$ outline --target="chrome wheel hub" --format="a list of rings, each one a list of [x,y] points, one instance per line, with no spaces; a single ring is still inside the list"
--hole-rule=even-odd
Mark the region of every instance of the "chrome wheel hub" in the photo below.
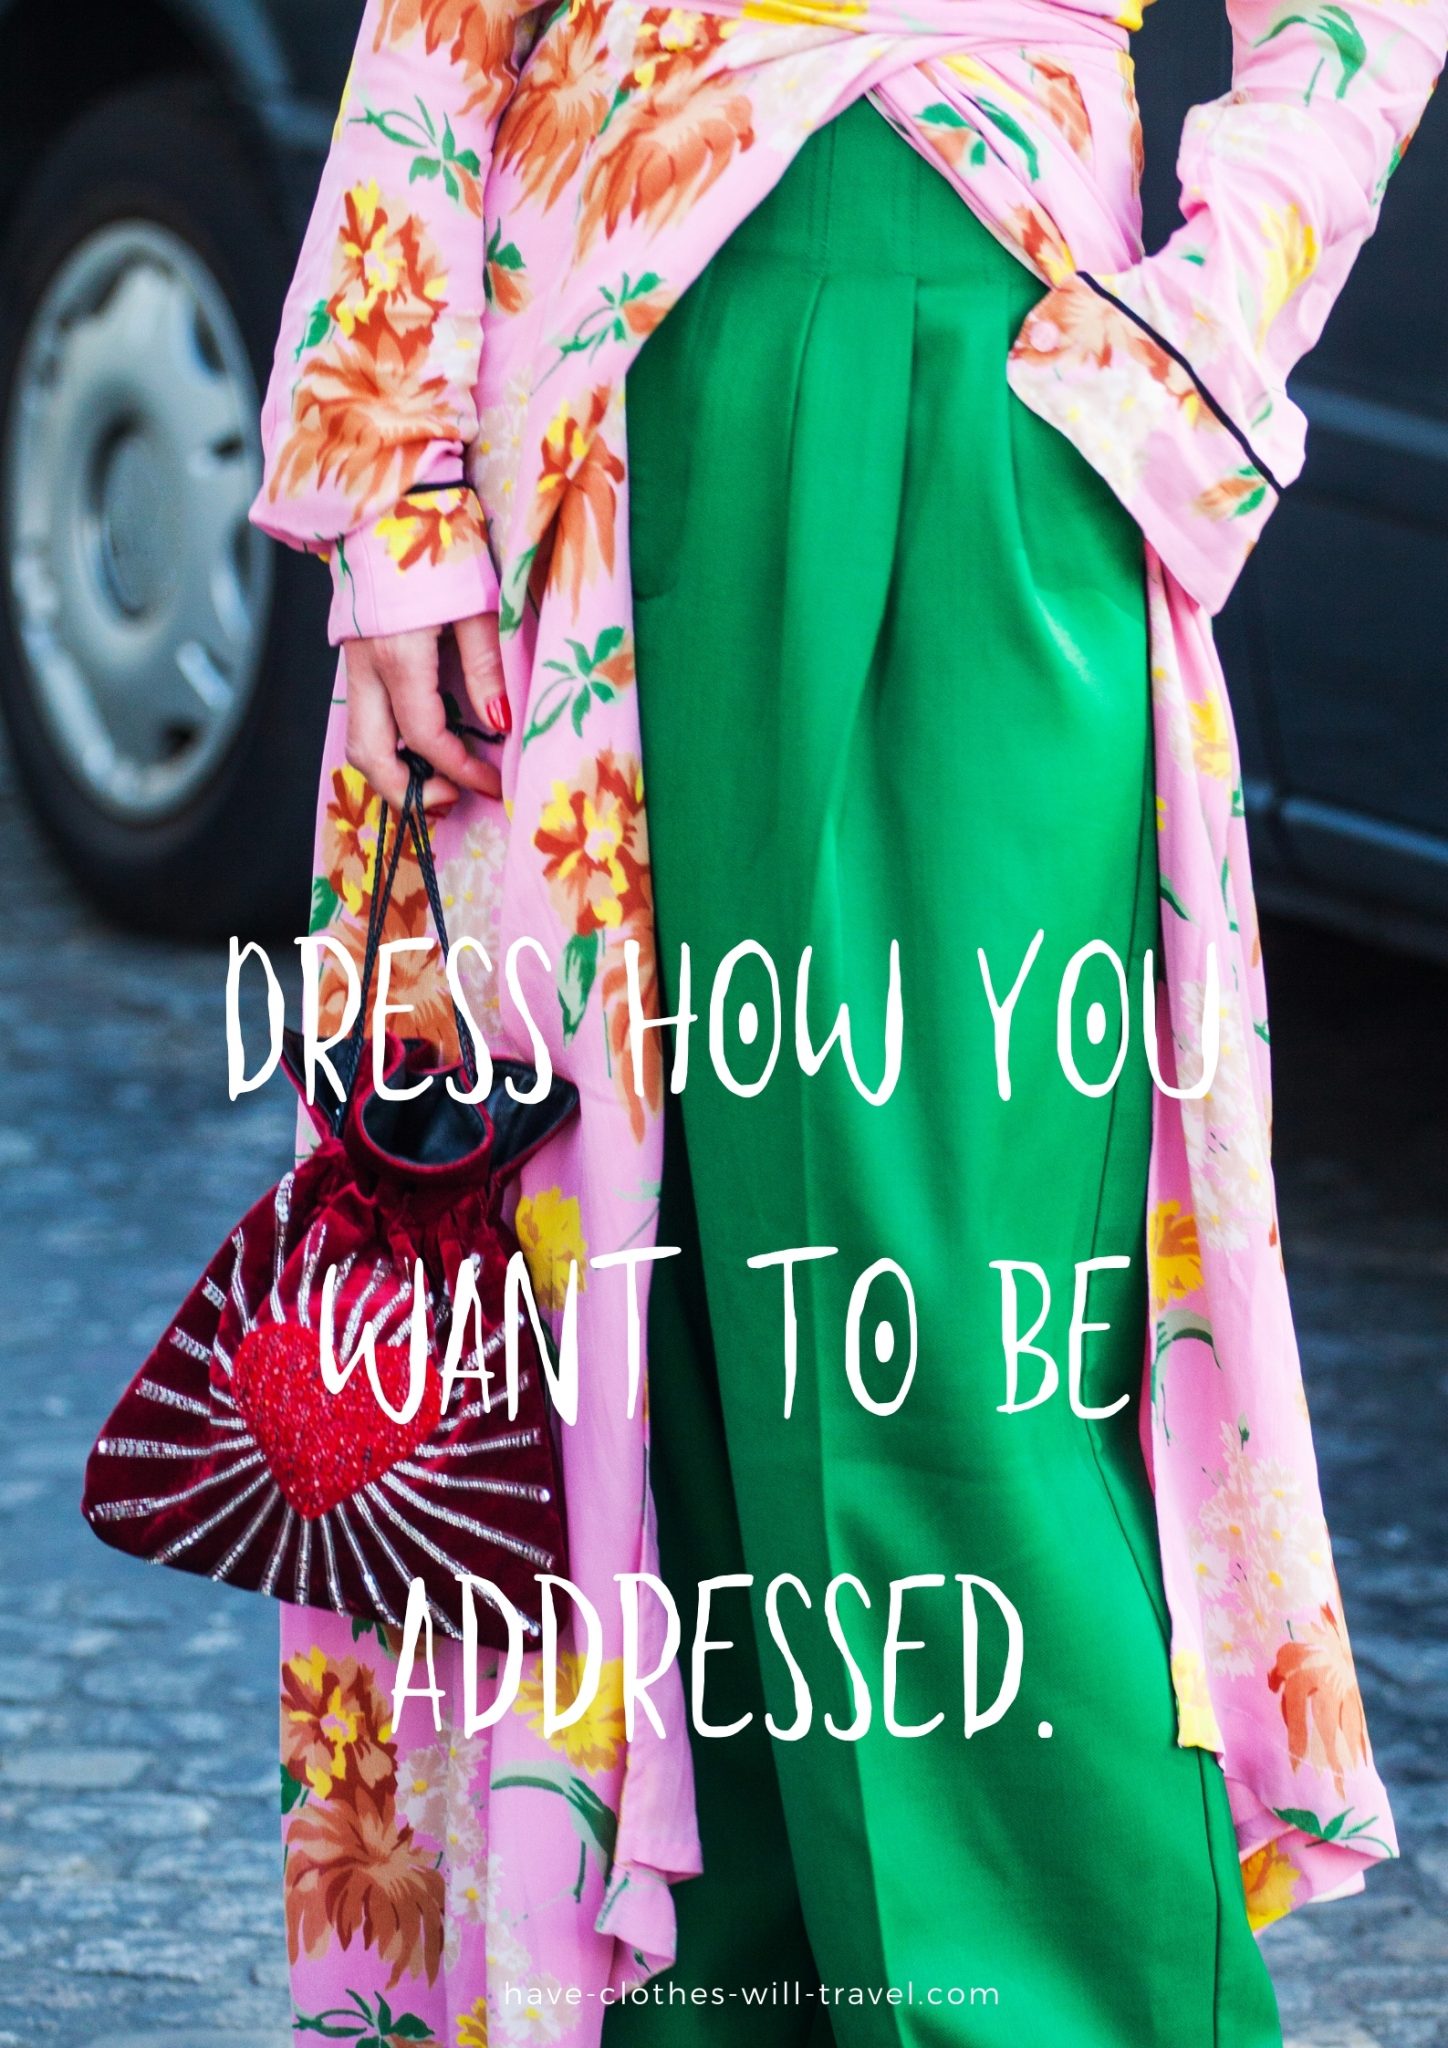
[[[5,552],[14,610],[37,710],[69,774],[100,807],[128,823],[158,823],[180,811],[210,777],[235,734],[254,690],[270,596],[268,545],[245,518],[260,481],[257,390],[237,321],[209,269],[181,236],[137,220],[105,226],[68,254],[37,309],[19,361],[3,483]]]

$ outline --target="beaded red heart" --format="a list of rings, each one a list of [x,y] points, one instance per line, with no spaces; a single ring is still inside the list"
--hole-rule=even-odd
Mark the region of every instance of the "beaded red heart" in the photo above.
[[[432,1436],[442,1416],[438,1373],[427,1372],[417,1413],[407,1422],[398,1422],[382,1408],[360,1361],[337,1393],[330,1392],[322,1379],[318,1333],[290,1324],[255,1327],[244,1337],[235,1357],[231,1391],[286,1501],[307,1521],[315,1520],[384,1475]],[[375,1352],[377,1386],[394,1412],[404,1409],[411,1378],[407,1345],[379,1345]]]

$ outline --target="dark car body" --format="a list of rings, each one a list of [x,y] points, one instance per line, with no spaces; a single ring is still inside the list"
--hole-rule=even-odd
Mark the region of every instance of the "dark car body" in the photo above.
[[[1290,388],[1310,421],[1308,465],[1272,518],[1216,628],[1241,739],[1256,871],[1263,900],[1407,946],[1448,954],[1448,620],[1448,337],[1441,196],[1448,187],[1448,114],[1431,104],[1326,331]],[[0,0],[6,59],[0,76],[0,219],[19,202],[32,166],[83,108],[151,79],[205,78],[245,146],[278,247],[294,251],[303,231],[360,17],[359,0],[135,0],[75,22],[47,0]],[[1186,108],[1228,87],[1232,36],[1223,0],[1155,0],[1133,44],[1147,143],[1146,246],[1159,247],[1177,220],[1176,146]],[[316,691],[324,697],[330,656],[316,646]]]

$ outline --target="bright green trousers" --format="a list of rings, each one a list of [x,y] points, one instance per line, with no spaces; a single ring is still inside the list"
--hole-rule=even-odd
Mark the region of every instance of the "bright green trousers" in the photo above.
[[[649,1316],[651,1463],[663,1565],[691,1643],[698,1581],[738,1572],[754,1584],[713,1598],[703,1711],[716,1727],[753,1713],[744,1733],[693,1740],[705,1875],[678,1887],[678,1967],[609,2019],[610,2045],[1018,2043],[1020,2048],[1276,2048],[1282,2039],[1270,1980],[1247,1921],[1224,1780],[1212,1754],[1178,1746],[1152,1502],[1137,1435],[1146,1314],[1142,1245],[1152,1097],[1139,1026],[1143,951],[1157,942],[1154,801],[1142,548],[1136,525],[1074,448],[1007,391],[1007,347],[1041,287],[867,103],[820,130],[642,349],[627,389],[640,714],[665,1011],[678,1010],[680,946],[690,947],[694,1025],[686,1086],[668,1105],[660,1238],[684,1253],[654,1269]],[[1126,966],[1133,1025],[1119,1085],[1093,1097],[1070,1085],[1057,1050],[1057,997],[1070,956],[1103,939]],[[741,1096],[718,1079],[708,1052],[709,994],[719,962],[744,939],[767,950],[780,977],[781,1053],[763,1089]],[[1020,1694],[996,1724],[965,1735],[960,1573],[993,1581],[1021,1616]],[[880,1107],[856,1091],[837,1046],[809,1079],[794,1056],[795,974],[807,946],[814,1043],[847,1003],[862,1081],[880,1082],[890,941],[898,941],[905,1036],[899,1085]],[[1000,1413],[1006,1394],[1000,1261],[1032,1262],[1050,1283],[1039,1344],[1060,1363],[1059,1392],[1023,1413]],[[776,1016],[767,967],[749,952],[729,981],[721,1049],[745,1085],[765,1072]],[[1072,1052],[1087,1083],[1110,1074],[1122,1026],[1116,971],[1097,953],[1073,1003]],[[911,1344],[906,1289],[888,1272],[871,1286],[860,1321],[858,1388],[845,1372],[851,1288],[881,1258],[908,1275],[919,1336],[914,1380],[893,1413],[875,1413],[898,1389]],[[1070,1411],[1066,1365],[1077,1261],[1126,1258],[1089,1278],[1082,1401],[1120,1412],[1091,1422]],[[795,1266],[798,1381],[785,1420],[783,1277],[750,1257],[807,1245],[835,1255]],[[1015,1006],[1005,1101],[978,948],[1003,1003],[1039,930],[1045,934]],[[901,1594],[896,1725],[939,1723],[926,1735],[889,1731],[882,1683],[892,1581],[934,1574]],[[995,1699],[1008,1652],[1001,1610],[977,1597],[979,1703]],[[872,1700],[868,1733],[845,1741],[860,1703],[824,1613],[827,1584],[847,1572],[838,1618]],[[813,1702],[807,1734],[776,1740],[797,1722],[798,1688],[766,1624],[765,1588],[784,1573],[778,1615]],[[1044,1290],[1026,1271],[1017,1280],[1023,1333],[1036,1321]],[[1035,1392],[1045,1366],[1026,1355],[1018,1397]]]

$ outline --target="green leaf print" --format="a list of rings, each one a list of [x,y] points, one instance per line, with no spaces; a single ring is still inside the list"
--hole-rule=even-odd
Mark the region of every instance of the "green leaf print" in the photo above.
[[[586,934],[572,934],[567,941],[557,975],[557,986],[562,1015],[564,1043],[572,1039],[581,1024],[596,973],[601,946],[599,933],[593,932]]]
[[[345,540],[339,535],[334,541],[338,577],[342,586],[349,591],[353,626],[357,637],[362,637],[356,607],[356,587],[346,553]]]
[[[440,134],[437,119],[420,97],[415,99],[416,113],[399,108],[380,110],[369,108],[353,118],[353,124],[375,128],[386,140],[413,153],[407,182],[442,180],[447,196],[455,202],[465,202],[468,190],[457,174],[462,171],[469,181],[477,181],[482,167],[477,153],[470,149],[459,151],[449,117],[443,115]]]
[[[321,874],[314,876],[312,885],[308,931],[313,934],[330,924],[336,916],[340,900],[327,877]]]
[[[1159,878],[1159,896],[1183,921],[1192,922],[1190,914],[1167,878],[1163,874]]]
[[[600,286],[599,293],[601,303],[584,316],[572,336],[554,340],[553,345],[558,351],[557,359],[545,375],[549,375],[574,354],[594,354],[609,341],[621,343],[627,340],[631,331],[640,332],[637,319],[630,320],[630,309],[660,290],[664,281],[658,273],[648,271],[634,279],[624,272],[616,287]]]
[[[1350,1808],[1324,1822],[1312,1810],[1285,1808],[1273,1810],[1277,1817],[1293,1828],[1326,1841],[1364,1839],[1389,1855],[1393,1853],[1381,1838],[1368,1834],[1367,1830],[1377,1825],[1377,1816],[1372,1816],[1352,1826],[1347,1825],[1352,1812]]]
[[[520,629],[526,608],[527,581],[537,550],[536,543],[521,554],[508,568],[503,587],[500,593],[499,634],[515,633]]]
[[[1400,142],[1395,145],[1388,163],[1375,186],[1372,196],[1372,202],[1375,206],[1380,204],[1389,183],[1401,163],[1403,155],[1403,146]]]
[[[323,2038],[353,2042],[355,2048],[392,2048],[397,2040],[435,2042],[437,2038],[430,2024],[414,2013],[394,2014],[386,1997],[379,1992],[373,2007],[358,1991],[349,1988],[346,1996],[351,2003],[311,2016],[295,2013],[293,2023],[295,2031],[316,2033]]]
[[[519,273],[526,268],[521,252],[514,243],[503,244],[501,240],[502,228],[500,223],[495,226],[486,246],[483,279],[485,300],[490,305],[494,303],[495,289],[492,280],[493,268]]]
[[[1005,111],[986,99],[977,97],[975,103],[986,117],[1021,150],[1026,159],[1028,175],[1033,182],[1039,178],[1039,159],[1037,150],[1026,131]]]
[[[305,328],[293,355],[293,361],[299,360],[303,354],[316,347],[329,336],[333,321],[326,299],[318,299],[309,311]]]
[[[986,162],[988,151],[977,129],[955,109],[942,102],[930,104],[917,118],[919,124],[957,130],[971,135],[973,139],[969,151],[969,161],[976,167]]]
[[[611,702],[617,694],[614,684],[600,671],[625,642],[625,629],[613,625],[600,633],[591,651],[576,639],[567,642],[574,658],[572,664],[553,658],[542,665],[551,677],[539,693],[537,703],[522,742],[523,748],[549,730],[568,709],[574,731],[581,737],[585,717],[593,702]]]
[[[565,1799],[570,1818],[581,1845],[579,1877],[573,1895],[580,1900],[590,1852],[596,1856],[606,1876],[616,1847],[617,1815],[586,1782],[562,1763],[541,1762],[525,1770],[501,1774],[490,1781],[493,1789],[519,1787],[556,1792]]]
[[[1175,1309],[1167,1311],[1156,1320],[1150,1396],[1152,1406],[1160,1411],[1164,1436],[1167,1442],[1171,1442],[1171,1433],[1167,1423],[1165,1409],[1165,1366],[1170,1351],[1179,1342],[1193,1340],[1205,1343],[1218,1365],[1211,1328],[1197,1310]]]
[[[280,1789],[281,1811],[283,1815],[290,1813],[297,1806],[305,1802],[308,1791],[307,1786],[293,1775],[284,1763],[280,1768]]]
[[[1259,507],[1265,498],[1267,487],[1256,468],[1249,464],[1230,473],[1236,477],[1253,485],[1232,503],[1228,516],[1235,519],[1248,515]]]
[[[1310,14],[1294,13],[1282,16],[1254,47],[1263,47],[1290,26],[1300,25],[1327,39],[1339,59],[1341,71],[1335,97],[1344,98],[1349,85],[1366,60],[1365,43],[1353,17],[1344,7],[1327,4]],[[1323,58],[1314,70],[1304,94],[1304,104],[1310,104]]]

